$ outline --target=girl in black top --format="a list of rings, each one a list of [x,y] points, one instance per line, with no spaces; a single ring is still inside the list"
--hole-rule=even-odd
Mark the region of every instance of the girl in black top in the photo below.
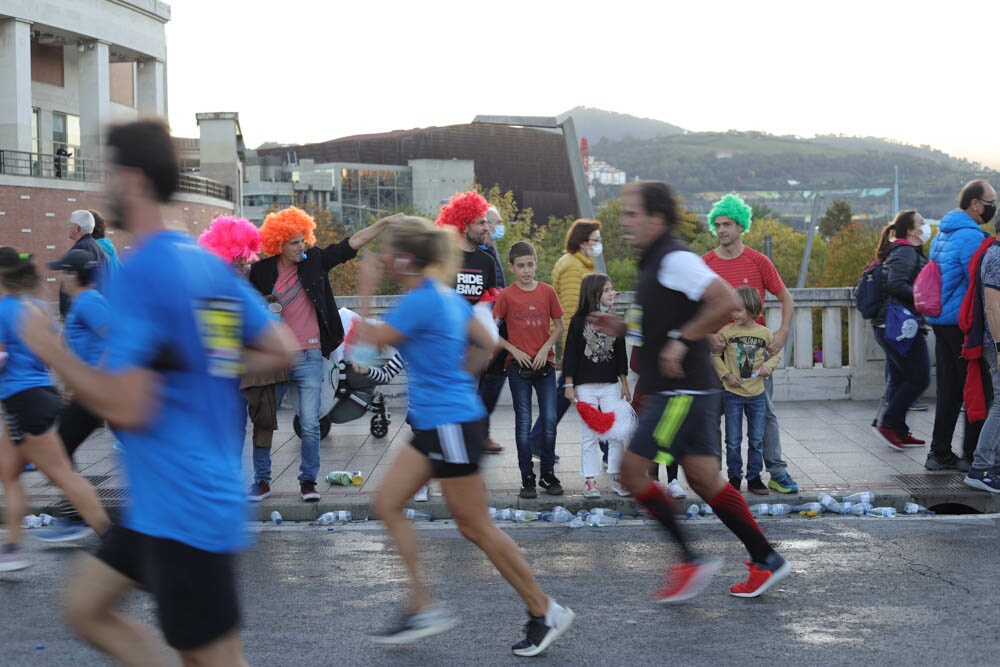
[[[605,412],[614,412],[616,422],[620,419],[631,420],[630,394],[627,376],[628,368],[624,337],[615,338],[601,333],[585,320],[594,311],[608,311],[612,306],[615,293],[609,277],[604,274],[594,273],[586,276],[582,281],[578,308],[569,324],[563,360],[563,371],[565,378],[565,397],[572,402],[583,401]],[[581,474],[585,479],[584,497],[600,497],[596,478],[601,473],[601,454],[598,443],[602,436],[583,421],[581,425],[582,437]],[[613,438],[622,430],[620,426],[606,433],[609,446],[608,459],[608,471],[613,477],[612,490],[623,497],[630,494],[620,485],[619,474],[625,438]]]

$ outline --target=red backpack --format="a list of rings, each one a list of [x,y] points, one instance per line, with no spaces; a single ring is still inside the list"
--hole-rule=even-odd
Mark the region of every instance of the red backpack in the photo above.
[[[913,284],[913,297],[916,310],[923,315],[931,317],[940,316],[942,309],[941,295],[942,289],[942,284],[940,268],[936,261],[931,259],[919,273]]]

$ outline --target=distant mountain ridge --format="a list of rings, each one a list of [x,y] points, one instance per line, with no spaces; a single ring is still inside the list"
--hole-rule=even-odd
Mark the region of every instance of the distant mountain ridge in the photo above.
[[[686,129],[660,120],[645,118],[589,107],[578,106],[563,113],[560,117],[572,115],[576,132],[578,138],[585,138],[592,144],[603,139],[614,141],[629,138],[641,140],[686,133]]]

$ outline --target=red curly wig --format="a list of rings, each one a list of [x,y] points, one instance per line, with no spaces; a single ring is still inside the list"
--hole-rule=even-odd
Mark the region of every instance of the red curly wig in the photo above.
[[[262,250],[262,242],[260,234],[256,226],[247,219],[234,216],[217,216],[210,225],[198,238],[198,244],[221,258],[231,265],[236,259],[245,259],[249,261],[257,261],[257,254]]]
[[[264,252],[270,256],[277,255],[281,253],[285,243],[301,234],[308,245],[316,244],[316,239],[313,231],[316,227],[313,217],[297,207],[293,206],[267,215],[260,229]]]
[[[471,191],[463,193],[457,193],[450,198],[447,204],[442,207],[436,222],[439,227],[447,225],[456,227],[460,233],[464,234],[467,226],[471,222],[486,215],[489,204],[477,191]]]

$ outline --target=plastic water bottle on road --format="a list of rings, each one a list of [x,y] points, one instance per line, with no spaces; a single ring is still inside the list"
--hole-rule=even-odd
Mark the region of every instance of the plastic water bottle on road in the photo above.
[[[907,502],[904,506],[904,513],[909,516],[916,515],[924,515],[933,516],[937,513],[925,507],[913,502]]]
[[[862,502],[856,503],[844,502],[845,514],[850,514],[858,516],[866,516],[872,508],[871,503]]]
[[[870,507],[867,512],[868,516],[873,516],[885,518],[891,518],[897,516],[897,510],[893,507],[882,506],[878,507]]]
[[[821,513],[824,509],[823,505],[818,502],[809,502],[802,504],[791,507],[793,512],[805,513],[814,512]]]
[[[770,505],[767,503],[760,503],[749,506],[750,511],[754,514],[760,516],[768,515],[770,511]]]
[[[608,514],[597,514],[591,513],[586,520],[586,525],[593,526],[605,526],[618,525],[620,522],[620,513],[616,516],[610,513]]]
[[[842,497],[842,502],[861,503],[871,503],[874,501],[875,497],[873,493],[868,491],[865,491]]]
[[[818,501],[826,511],[839,514],[844,514],[845,510],[844,506],[827,493],[821,493],[818,497]]]
[[[584,527],[586,524],[584,518],[579,516],[576,516],[567,524],[569,527],[574,529]]]
[[[273,511],[270,515],[271,521],[277,525],[282,524],[283,520],[282,516],[279,511]]]
[[[317,518],[315,523],[319,525],[331,525],[340,522],[350,522],[352,519],[352,515],[350,511],[331,511],[323,514]]]
[[[540,520],[557,523],[567,523],[572,521],[575,517],[575,515],[562,506],[556,506],[552,512],[541,512],[537,515]]]
[[[715,513],[711,506],[707,503],[703,503],[700,507],[703,516],[713,516]]]
[[[522,510],[518,509],[513,511],[513,516],[512,517],[515,522],[528,522],[540,520],[539,514],[535,512]]]
[[[434,517],[432,514],[414,509],[405,509],[404,514],[405,518],[416,521],[433,521]]]
[[[691,504],[686,511],[686,515],[688,519],[700,516],[700,507],[696,504]]]
[[[770,504],[768,512],[771,516],[778,516],[787,515],[792,512],[792,506],[789,504],[779,503],[774,504]]]

